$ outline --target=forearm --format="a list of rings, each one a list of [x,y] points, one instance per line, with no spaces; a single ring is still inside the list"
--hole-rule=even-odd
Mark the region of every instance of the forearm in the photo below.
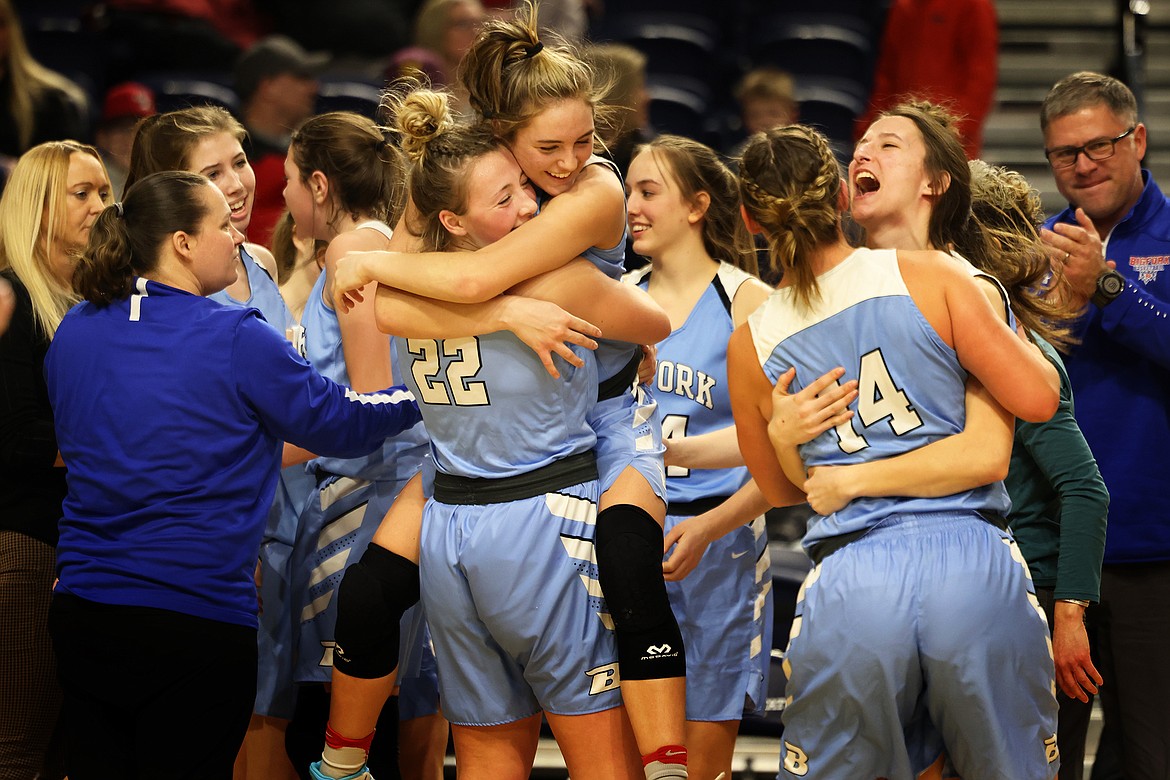
[[[1081,484],[1070,489],[1057,490],[1060,496],[1060,537],[1055,598],[1083,599],[1095,602],[1099,600],[1101,571],[1105,546],[1109,499],[1105,486],[1095,465],[1091,462],[1091,471],[1086,472]]]
[[[929,498],[946,496],[980,487],[1002,479],[1006,471],[1007,457],[999,458],[984,451],[969,438],[960,433],[895,457],[839,467],[849,485],[850,498],[905,496]]]
[[[482,303],[464,304],[436,300],[379,285],[376,297],[376,318],[379,329],[383,332],[407,338],[421,338],[436,339],[478,336],[507,329],[508,296],[501,296]]]
[[[557,304],[572,314],[586,320],[599,328],[604,338],[636,344],[656,344],[671,333],[669,317],[642,288],[609,278],[587,260],[576,259],[552,271],[541,274],[515,287],[512,292]]]
[[[389,392],[361,395],[322,376],[306,363],[280,335],[258,318],[243,321],[238,328],[229,371],[236,377],[241,401],[255,412],[265,430],[277,440],[290,442],[316,454],[335,457],[359,457],[381,445],[383,440],[417,424],[422,418],[412,395],[402,387],[390,388]]]
[[[1073,416],[1070,389],[1065,397],[1052,420],[1041,424],[1021,424],[1016,436],[1059,499],[1059,550],[1055,593],[1057,598],[1071,598],[1095,601],[1099,598],[1100,573],[1105,543],[1109,495],[1094,458]]]
[[[807,470],[796,446],[776,446],[776,455],[782,470],[787,479],[795,486],[802,487],[807,479]]]
[[[506,289],[506,285],[490,294],[485,293],[478,281],[471,278],[474,273],[473,264],[466,263],[469,253],[401,253],[385,251],[352,252],[346,257],[349,262],[356,263],[362,277],[386,286],[432,299],[471,303],[487,300]]]
[[[370,252],[350,253],[348,260],[357,263],[360,277],[400,290],[433,299],[461,303],[480,303],[490,300],[522,282],[565,265],[580,253],[567,254],[564,241],[544,245],[537,237],[534,241],[525,241],[510,250],[525,225],[500,241],[472,252],[426,252],[418,253]]]
[[[719,538],[750,522],[772,508],[771,503],[765,498],[754,480],[750,480],[721,504],[708,512],[711,534],[711,539]]]
[[[744,465],[743,457],[739,450],[735,427],[734,425],[703,434],[669,439],[667,443],[668,451],[667,455],[668,465],[691,469],[715,469],[730,468]]]

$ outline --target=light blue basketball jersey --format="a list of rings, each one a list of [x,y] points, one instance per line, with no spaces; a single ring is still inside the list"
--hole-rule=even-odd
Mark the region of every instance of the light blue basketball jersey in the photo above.
[[[416,426],[402,434],[386,441],[381,449],[363,458],[350,459],[318,458],[311,462],[316,471],[371,480],[386,480],[407,479],[419,470],[424,455],[427,435],[423,426]],[[323,294],[327,277],[323,272],[317,279],[306,302],[302,317],[305,357],[321,374],[343,385],[350,386],[342,345],[341,329],[336,312],[324,302]],[[391,366],[395,382],[405,382],[406,378],[391,349]]]
[[[224,289],[206,297],[222,304],[257,308],[267,321],[283,336],[287,337],[288,329],[294,324],[294,319],[282,297],[275,282],[246,250],[243,244],[239,248],[240,256],[247,275],[250,292],[249,298],[244,301],[236,300]]]
[[[722,429],[734,424],[727,387],[727,343],[734,328],[731,313],[731,304],[739,288],[751,275],[727,263],[721,263],[715,276],[682,325],[658,344],[657,371],[654,388],[664,439],[698,435]],[[668,500],[673,503],[733,494],[749,480],[746,467],[722,469],[689,469],[674,466],[666,468]],[[650,266],[632,273],[629,278],[645,290],[649,287]]]
[[[266,607],[259,616],[258,640],[259,656],[269,662],[258,665],[257,696],[254,708],[257,713],[277,717],[291,717],[295,700],[295,690],[292,683],[292,625],[286,608],[289,572],[288,565],[300,510],[312,484],[301,467],[294,466],[282,470],[266,525],[260,556],[263,573],[263,602]],[[243,243],[238,247],[250,290],[248,300],[237,300],[224,289],[207,297],[223,305],[257,308],[269,324],[286,339],[295,321],[279,291],[277,284],[246,250]]]
[[[585,361],[585,366],[577,369],[555,356],[561,379],[551,378],[534,352],[510,333],[502,332],[482,336],[456,339],[394,339],[399,364],[405,370],[397,377],[413,391],[426,421],[436,467],[442,472],[463,477],[501,478],[523,474],[594,446],[596,436],[584,419],[596,400],[597,368],[589,350],[573,348]]]
[[[598,374],[601,380],[610,379],[629,363],[637,348],[626,342],[598,338],[598,346],[595,352],[598,365]],[[581,255],[612,279],[620,279],[624,272],[624,262],[628,231],[626,226],[619,241],[614,247],[607,249],[591,247]],[[621,182],[622,175],[613,162],[594,154],[585,165],[601,165],[611,170]]]
[[[791,288],[779,288],[749,319],[753,340],[763,371],[772,383],[792,365],[796,368],[793,393],[838,365],[846,368],[846,377],[859,379],[859,398],[851,405],[856,417],[800,447],[806,466],[850,464],[875,460],[910,451],[964,429],[964,383],[967,376],[953,349],[941,340],[911,299],[900,272],[895,251],[858,249],[838,266],[818,277],[820,297],[809,311],[796,307]],[[827,517],[813,516],[804,542],[807,548],[824,539],[869,529],[893,512],[983,511],[1007,515],[1010,504],[1002,482],[939,498],[862,498]]]
[[[588,259],[611,278],[616,280],[620,279],[625,271],[624,265],[626,244],[628,235],[628,225],[623,232],[621,239],[613,248],[607,249],[592,247],[582,255]],[[623,181],[622,173],[618,169],[615,163],[601,156],[594,155],[587,161],[586,165],[600,165],[612,171],[619,181]]]
[[[772,595],[765,523],[762,516],[712,541],[695,570],[680,582],[667,582],[667,591],[687,649],[686,718],[693,721],[739,720],[745,712],[761,711],[765,702],[771,642]],[[683,324],[658,344],[658,365],[654,388],[664,438],[698,435],[734,425],[727,388],[726,359],[728,341],[733,330],[730,306],[740,286],[753,276],[723,262]],[[685,502],[731,496],[750,479],[746,467],[696,470],[669,467],[666,482],[669,505],[665,525],[666,532],[703,510],[685,506]],[[652,269],[648,266],[628,274],[627,280],[647,289]]]

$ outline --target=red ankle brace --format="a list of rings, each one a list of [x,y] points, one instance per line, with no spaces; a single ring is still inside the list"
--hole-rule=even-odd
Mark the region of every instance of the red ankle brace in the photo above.
[[[368,754],[375,732],[372,732],[364,737],[356,739],[350,738],[343,735],[334,730],[331,725],[327,724],[326,730],[325,741],[326,746],[337,749],[349,747],[355,747],[363,749]]]

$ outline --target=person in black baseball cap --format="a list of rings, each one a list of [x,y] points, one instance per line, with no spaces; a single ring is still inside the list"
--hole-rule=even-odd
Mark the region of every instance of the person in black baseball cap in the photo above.
[[[312,114],[318,89],[316,77],[328,61],[328,55],[322,53],[310,54],[291,38],[279,35],[271,35],[259,41],[241,55],[234,68],[234,84],[242,108],[244,123],[258,143],[261,139],[271,141],[283,151],[287,148],[287,138],[293,129]]]

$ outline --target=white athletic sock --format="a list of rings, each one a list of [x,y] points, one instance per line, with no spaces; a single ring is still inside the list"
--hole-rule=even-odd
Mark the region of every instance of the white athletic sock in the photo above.
[[[685,764],[669,763],[664,763],[657,761],[652,761],[644,766],[646,780],[675,780],[688,778],[687,768]]]
[[[367,751],[359,747],[346,747],[336,748],[326,745],[323,750],[320,768],[323,773],[334,778],[344,778],[357,772],[365,765],[367,757]]]

